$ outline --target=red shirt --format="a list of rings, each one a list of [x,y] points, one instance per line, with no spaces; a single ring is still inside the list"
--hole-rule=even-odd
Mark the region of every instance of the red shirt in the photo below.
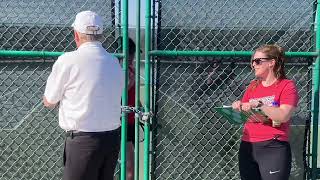
[[[128,90],[128,106],[134,107],[135,105],[135,77],[134,77],[135,75],[134,68],[130,66],[129,67],[129,81],[131,81],[130,84],[132,83],[131,87]],[[135,113],[132,112],[128,114],[128,124],[130,125],[134,125],[135,119]]]
[[[242,102],[258,101],[262,101],[265,105],[271,106],[274,104],[283,105],[281,104],[291,105],[295,107],[297,106],[298,98],[297,90],[295,84],[292,80],[284,79],[276,82],[270,86],[264,87],[261,82],[254,88],[253,87],[256,81],[251,82],[245,93],[243,97]],[[277,136],[279,140],[284,141],[288,141],[289,137],[289,129],[290,121],[285,122],[287,123],[282,123],[280,127],[272,127],[272,123],[268,124],[260,122],[254,122],[249,120],[245,124],[243,130],[243,135],[242,140],[249,142],[259,142],[269,140]]]
[[[129,89],[128,92],[128,106],[134,107],[135,105],[135,87],[133,87]],[[128,116],[128,123],[129,125],[133,125],[135,120],[135,113],[131,112],[133,113],[129,113]]]

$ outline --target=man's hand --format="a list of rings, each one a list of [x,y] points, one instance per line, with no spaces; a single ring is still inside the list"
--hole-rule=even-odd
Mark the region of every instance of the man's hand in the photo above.
[[[49,103],[45,96],[43,96],[43,103],[45,107],[52,109],[57,105],[55,104]]]

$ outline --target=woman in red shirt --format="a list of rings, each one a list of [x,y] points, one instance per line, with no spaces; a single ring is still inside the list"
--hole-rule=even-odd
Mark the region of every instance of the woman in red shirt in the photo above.
[[[129,113],[128,116],[127,137],[127,151],[126,149],[127,155],[127,180],[133,180],[134,178],[134,153],[135,133],[135,114],[133,113]],[[128,106],[133,107],[135,106],[135,85],[136,87],[135,78],[135,65],[134,67],[135,52],[136,46],[134,41],[130,38],[129,39],[129,47],[128,68],[129,79],[128,90]],[[140,53],[142,52],[140,49]]]
[[[255,50],[251,61],[251,65],[255,73],[256,79],[252,81],[246,90],[241,101],[235,101],[232,105],[233,109],[240,111],[250,111],[254,108],[260,109],[265,115],[250,116],[244,126],[242,139],[239,151],[239,165],[240,175],[242,180],[288,180],[290,175],[291,165],[291,150],[289,142],[289,130],[290,119],[297,105],[298,99],[297,90],[294,82],[286,78],[284,67],[285,58],[283,49],[276,45],[264,45]]]

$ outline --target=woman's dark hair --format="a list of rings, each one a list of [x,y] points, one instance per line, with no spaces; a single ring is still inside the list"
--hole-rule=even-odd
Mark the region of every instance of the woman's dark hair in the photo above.
[[[134,41],[129,36],[128,41],[129,55],[134,55],[135,53],[136,45]],[[121,36],[119,37],[120,41],[120,43],[119,41],[121,47],[122,43],[123,37]]]
[[[129,40],[129,55],[131,55],[135,54],[135,52],[136,46],[134,41],[130,38],[129,38],[128,42]]]

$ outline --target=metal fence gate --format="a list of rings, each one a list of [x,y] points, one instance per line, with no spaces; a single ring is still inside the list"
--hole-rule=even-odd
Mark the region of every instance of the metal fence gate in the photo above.
[[[240,179],[238,175],[238,161],[237,152],[239,145],[241,132],[242,128],[236,125],[232,125],[227,121],[219,116],[212,108],[216,106],[229,105],[241,96],[245,88],[253,77],[248,63],[239,63],[227,62],[229,59],[220,59],[220,62],[212,63],[214,60],[206,62],[195,62],[191,60],[186,62],[176,62],[172,59],[169,61],[161,62],[159,69],[159,83],[157,104],[158,108],[157,115],[157,130],[155,136],[155,175],[156,179]],[[291,63],[286,66],[288,72],[288,76],[296,81],[299,89],[300,103],[295,115],[292,120],[291,131],[291,142],[293,157],[292,179],[301,180],[305,176],[307,164],[306,158],[306,153],[307,141],[309,137],[310,113],[311,79],[311,72],[308,63],[313,61],[306,59],[297,60],[297,63]],[[240,61],[244,59],[238,59]]]
[[[103,45],[108,51],[113,53],[117,52],[119,46],[117,40],[120,22],[118,18],[121,11],[116,8],[119,2],[112,0],[77,0],[73,1],[57,0],[52,1],[42,0],[11,0],[9,1],[0,1],[0,49],[11,54],[11,55],[0,57],[0,98],[1,102],[0,109],[0,180],[21,180],[60,179],[62,174],[62,159],[65,134],[58,124],[57,109],[50,111],[43,107],[42,102],[42,98],[47,78],[51,70],[52,65],[56,57],[49,57],[44,54],[29,52],[34,51],[59,52],[57,54],[67,51],[75,50],[76,46],[73,40],[73,32],[71,26],[75,16],[78,12],[89,9],[98,12],[103,18],[105,26],[103,41]],[[58,56],[54,54],[51,56]]]

